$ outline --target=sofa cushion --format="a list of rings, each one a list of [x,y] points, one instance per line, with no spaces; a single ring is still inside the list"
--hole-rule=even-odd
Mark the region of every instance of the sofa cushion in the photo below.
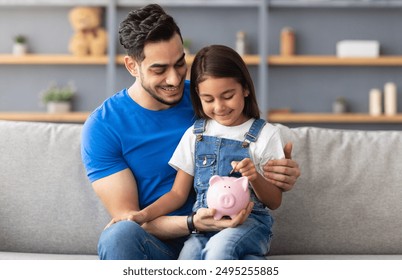
[[[9,252],[0,252],[0,260],[97,260],[99,259],[97,255],[90,255],[70,254],[45,254],[31,253]]]
[[[300,165],[302,174],[293,190],[284,194],[282,205],[279,209],[273,212],[275,219],[271,255],[283,254],[353,254],[402,254],[402,131],[359,131],[327,129],[308,127],[290,129],[284,126],[280,126],[285,141],[293,141],[293,157]]]
[[[93,190],[85,174],[80,155],[80,141],[81,125],[75,124],[61,124],[0,121],[0,251],[66,254],[96,254],[98,238],[109,217]]]
[[[370,255],[349,255],[343,254],[335,255],[331,254],[319,255],[302,255],[298,254],[300,255],[271,255],[266,258],[269,260],[402,260],[402,255],[376,255],[378,254]]]

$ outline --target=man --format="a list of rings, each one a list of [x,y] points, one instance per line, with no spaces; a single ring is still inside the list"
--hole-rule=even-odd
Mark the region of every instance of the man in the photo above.
[[[201,209],[194,214],[190,214],[194,198],[191,194],[186,204],[180,209],[171,214],[142,225],[132,222],[129,215],[147,206],[171,189],[176,172],[167,164],[185,130],[192,125],[195,120],[189,96],[189,83],[185,80],[187,69],[180,30],[172,18],[159,5],[149,5],[130,13],[122,23],[119,30],[120,42],[126,50],[125,65],[128,71],[136,80],[129,89],[124,89],[108,99],[92,113],[83,127],[82,140],[82,157],[90,180],[95,191],[112,217],[112,221],[103,232],[99,241],[98,252],[101,259],[176,259],[188,234],[192,231],[214,231],[229,227],[235,227],[246,219],[252,208],[251,204],[235,218],[214,221],[214,209]],[[265,167],[265,177],[285,191],[291,189],[300,173],[297,163],[290,159],[291,145],[284,148],[289,159],[275,160]]]

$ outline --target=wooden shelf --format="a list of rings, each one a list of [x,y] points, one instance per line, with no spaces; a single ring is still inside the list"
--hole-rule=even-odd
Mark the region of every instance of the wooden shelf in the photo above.
[[[402,66],[402,56],[381,56],[377,58],[341,58],[334,56],[312,56],[297,55],[293,56],[269,56],[268,61],[269,65],[274,66]]]
[[[372,116],[368,114],[358,113],[335,114],[327,113],[272,113],[267,115],[268,121],[272,122],[283,123],[402,123],[402,114],[398,114],[393,116],[387,116],[383,115],[377,116]]]
[[[90,1],[82,0],[0,0],[0,6],[9,6],[13,7],[18,6],[64,6],[66,7],[82,5],[91,6],[98,6],[102,5],[105,6],[108,4],[108,0],[94,0]]]
[[[402,56],[383,56],[376,58],[340,58],[333,56],[306,56],[302,55],[290,56],[282,56],[274,55],[267,58],[267,63],[271,66],[402,66]],[[106,65],[108,62],[108,58],[106,55],[101,57],[89,56],[82,57],[65,54],[29,54],[21,56],[17,56],[9,54],[0,54],[0,65],[69,65]],[[261,62],[259,55],[245,55],[243,58],[247,65],[257,65]],[[124,55],[117,55],[116,60],[116,64],[124,64]],[[185,58],[190,66],[193,61],[194,55],[190,55]]]
[[[269,4],[270,7],[291,8],[352,8],[378,8],[401,7],[402,3],[398,0],[374,1],[362,1],[340,0],[330,0],[332,1],[324,0],[314,0],[316,1],[308,0],[297,0],[299,1],[291,0],[271,0]]]
[[[272,113],[267,116],[268,121],[278,123],[402,123],[402,114],[398,114],[393,116],[387,116],[383,115],[379,116],[372,116],[367,114],[359,113],[336,114],[326,113]],[[91,112],[76,112],[57,114],[42,112],[0,112],[0,120],[27,121],[50,122],[81,123],[85,122]]]
[[[243,58],[246,64],[249,65],[257,65],[260,63],[260,59],[259,55],[245,55]],[[119,64],[124,64],[124,56],[126,55],[117,55],[116,59],[116,63]],[[194,59],[194,55],[187,55],[186,58],[187,64],[191,65]]]
[[[32,112],[0,112],[0,120],[23,121],[47,122],[52,122],[75,123],[83,123],[88,117],[90,113],[88,112],[80,112],[60,113]]]
[[[185,7],[258,7],[261,0],[246,0],[248,1],[240,0],[233,0],[229,1],[225,0],[190,0],[192,1],[184,0],[159,0],[158,2],[161,6],[168,7],[176,6]],[[122,7],[126,6],[133,7],[133,0],[117,0],[117,5]],[[149,0],[136,0],[134,5],[144,6],[150,3]]]
[[[15,65],[30,65],[28,64],[37,65],[47,65],[51,64],[58,65],[105,65],[108,63],[108,59],[107,55],[98,57],[94,56],[88,56],[82,57],[65,54],[30,54],[19,56],[14,55],[10,54],[0,54],[0,64]]]

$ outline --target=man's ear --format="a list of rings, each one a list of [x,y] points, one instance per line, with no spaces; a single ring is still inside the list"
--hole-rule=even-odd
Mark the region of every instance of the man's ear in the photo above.
[[[137,77],[139,72],[139,65],[136,60],[131,57],[127,55],[124,58],[124,60],[125,66],[128,71],[133,77]]]

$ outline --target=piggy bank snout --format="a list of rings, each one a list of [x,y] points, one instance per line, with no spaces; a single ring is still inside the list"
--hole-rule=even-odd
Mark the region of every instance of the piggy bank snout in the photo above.
[[[214,217],[215,220],[219,220],[224,216],[230,216],[233,220],[240,211],[246,207],[250,199],[250,193],[248,187],[248,181],[247,177],[235,178],[215,175],[211,177],[209,182],[210,186],[207,192],[206,196],[206,200],[208,207],[216,210]]]
[[[221,207],[226,209],[231,208],[236,204],[236,199],[234,195],[230,193],[224,193],[226,194],[221,194],[218,199],[219,203],[221,206]]]

